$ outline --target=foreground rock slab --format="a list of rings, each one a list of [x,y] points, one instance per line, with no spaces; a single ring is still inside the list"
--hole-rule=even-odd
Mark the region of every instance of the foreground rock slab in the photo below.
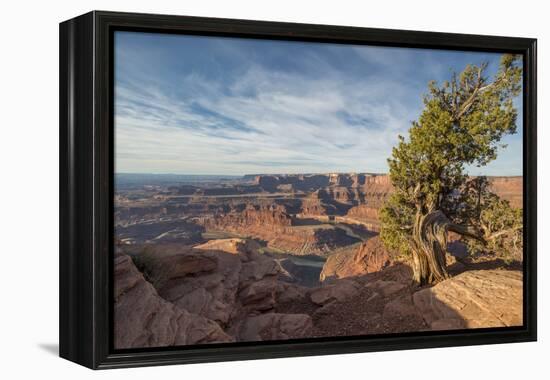
[[[522,325],[523,306],[523,288],[522,273],[518,271],[490,270],[478,270],[465,272],[453,278],[442,282],[431,288],[421,290],[413,294],[413,301],[416,309],[432,330],[518,326]]]
[[[218,324],[206,318],[188,312],[179,308],[160,297],[154,287],[148,282],[144,278],[127,255],[117,255],[115,259],[115,331],[114,344],[117,349],[140,347],[160,347],[164,346],[223,342],[230,342],[235,340],[223,331]]]
[[[311,316],[305,314],[293,313],[276,313],[275,308],[280,302],[293,303],[303,301],[306,297],[307,289],[281,280],[280,263],[257,252],[258,245],[243,239],[220,239],[193,247],[165,247],[160,253],[154,252],[133,256],[144,275],[137,268],[129,256],[121,254],[116,275],[121,299],[117,304],[119,325],[123,327],[125,318],[132,320],[131,328],[122,328],[121,334],[131,334],[120,338],[127,345],[137,346],[145,341],[154,343],[140,345],[148,347],[152,344],[161,346],[177,344],[193,344],[212,341],[228,341],[285,339],[308,336],[312,328]],[[182,313],[194,322],[191,326],[176,327],[170,319],[181,318],[178,313]],[[139,293],[133,288],[136,281],[140,284]],[[208,324],[203,327],[195,317]],[[143,337],[137,333],[142,330],[146,333]],[[162,318],[158,325],[155,320]],[[224,335],[217,336],[218,331]]]
[[[310,298],[313,303],[319,305],[325,305],[329,303],[334,301],[343,302],[351,298],[352,298],[358,294],[358,285],[354,282],[350,280],[345,280],[332,284],[323,286],[316,288],[310,292]]]
[[[313,326],[311,316],[303,314],[290,314],[269,313],[247,318],[240,327],[238,335],[240,341],[284,340],[284,339],[308,337],[310,335]]]

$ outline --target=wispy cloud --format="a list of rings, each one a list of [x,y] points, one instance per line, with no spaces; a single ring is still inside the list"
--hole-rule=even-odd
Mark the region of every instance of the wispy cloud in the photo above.
[[[387,171],[386,160],[397,140],[398,134],[406,134],[412,120],[417,118],[421,108],[421,96],[425,89],[426,77],[437,77],[440,67],[411,68],[411,64],[422,60],[415,51],[397,50],[394,56],[380,48],[332,46],[298,49],[299,45],[279,42],[248,43],[238,40],[202,40],[200,45],[189,49],[190,37],[178,41],[172,37],[164,50],[159,50],[163,43],[140,40],[139,35],[127,33],[117,40],[117,56],[115,96],[116,168],[117,172],[140,172],[206,174],[236,174],[270,172]],[[266,60],[261,49],[273,56]],[[415,71],[422,74],[407,81]],[[140,42],[141,50],[130,44]],[[155,54],[148,51],[150,45]]]

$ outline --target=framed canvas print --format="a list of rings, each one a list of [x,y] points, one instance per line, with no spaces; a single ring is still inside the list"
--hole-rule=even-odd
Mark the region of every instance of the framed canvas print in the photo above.
[[[528,341],[536,340],[536,39],[466,35],[95,11],[60,24],[60,356],[91,368],[106,368]]]

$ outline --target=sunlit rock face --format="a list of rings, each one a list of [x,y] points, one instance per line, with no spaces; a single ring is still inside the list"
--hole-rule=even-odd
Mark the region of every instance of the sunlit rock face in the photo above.
[[[321,281],[357,276],[380,271],[390,264],[390,255],[378,237],[374,237],[363,243],[358,246],[332,255],[326,261],[320,276]]]

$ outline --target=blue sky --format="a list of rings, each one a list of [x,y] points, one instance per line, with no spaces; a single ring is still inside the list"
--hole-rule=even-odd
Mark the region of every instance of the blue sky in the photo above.
[[[422,97],[430,80],[442,81],[450,77],[452,70],[461,71],[467,63],[489,62],[489,74],[496,72],[500,54],[278,41],[123,32],[115,32],[115,172],[138,173],[216,174],[357,172],[387,172],[387,160],[399,134],[406,136],[412,120],[417,119],[422,109]],[[522,143],[521,102],[518,98],[518,133],[502,140],[508,147],[500,150],[498,159],[485,167],[467,169],[473,175],[522,175]]]

